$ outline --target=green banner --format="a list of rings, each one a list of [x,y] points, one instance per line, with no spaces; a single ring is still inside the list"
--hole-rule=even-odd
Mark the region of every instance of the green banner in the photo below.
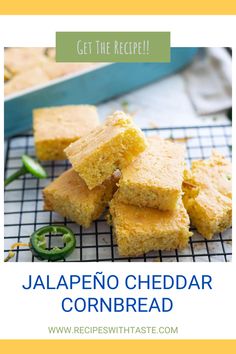
[[[170,62],[170,32],[56,32],[56,61],[59,62]]]

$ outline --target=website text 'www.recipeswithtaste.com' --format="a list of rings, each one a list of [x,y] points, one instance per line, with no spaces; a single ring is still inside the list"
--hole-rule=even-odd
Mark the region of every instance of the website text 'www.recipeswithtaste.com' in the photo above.
[[[178,326],[161,326],[157,327],[153,326],[98,326],[49,326],[48,329],[48,333],[52,335],[64,334],[77,335],[87,335],[91,334],[102,335],[117,335],[121,334],[140,335],[151,335],[155,336],[174,335],[178,334],[179,330]]]

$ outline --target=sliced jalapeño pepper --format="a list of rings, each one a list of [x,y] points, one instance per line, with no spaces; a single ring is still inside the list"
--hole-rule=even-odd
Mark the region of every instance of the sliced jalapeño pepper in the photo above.
[[[30,247],[33,253],[37,258],[45,260],[54,261],[60,260],[66,258],[74,250],[76,245],[76,241],[75,236],[71,229],[63,225],[49,225],[41,228],[37,230],[31,235],[30,240]],[[57,234],[59,233],[62,234],[62,240],[64,243],[64,247],[60,248],[61,247],[55,247],[49,250],[47,248],[46,236],[48,233]]]
[[[41,179],[42,178],[46,178],[47,176],[47,174],[43,167],[38,162],[27,155],[22,155],[21,161],[22,159],[22,165],[20,169],[8,177],[4,182],[4,186],[6,186],[21,176],[25,175],[25,174],[29,173],[34,176]]]

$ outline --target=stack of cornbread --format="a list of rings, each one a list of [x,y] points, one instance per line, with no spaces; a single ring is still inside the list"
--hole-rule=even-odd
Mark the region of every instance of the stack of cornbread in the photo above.
[[[193,169],[187,173],[184,160],[185,150],[184,145],[163,139],[157,136],[146,138],[130,117],[122,112],[116,112],[106,119],[103,125],[99,125],[96,107],[88,106],[70,106],[42,109],[34,111],[34,127],[36,152],[39,159],[44,160],[68,158],[72,165],[71,169],[65,172],[43,190],[45,210],[53,210],[85,227],[89,227],[92,221],[97,219],[109,203],[109,222],[112,222],[120,254],[126,256],[136,256],[152,250],[166,250],[186,247],[190,235],[189,226],[190,222],[188,212],[193,223],[202,234],[209,239],[216,232],[221,231],[231,225],[232,212],[231,199],[231,164],[216,152],[209,161],[203,161],[193,164]],[[214,226],[212,219],[213,213],[209,214],[210,203],[215,204],[210,199],[213,195],[217,197],[218,205],[217,211],[214,216]],[[201,217],[195,216],[201,209]],[[183,194],[182,185],[184,189],[184,205],[182,200]],[[200,202],[197,196],[202,196]],[[201,179],[202,172],[205,177]]]
[[[119,187],[115,195],[110,204],[110,213],[116,236],[120,254],[128,256],[138,255],[153,250],[166,250],[186,247],[191,233],[189,230],[189,218],[182,201],[182,186],[184,170],[185,166],[184,159],[185,150],[183,145],[164,140],[156,136],[147,139],[148,143],[146,150],[142,153],[128,166],[122,170],[122,175],[119,182]]]
[[[117,188],[117,184],[120,175],[119,171],[130,163],[147,146],[142,131],[134,125],[131,118],[122,113],[116,113],[107,119],[103,125],[99,125],[97,111],[94,106],[84,105],[80,106],[68,106],[39,109],[34,111],[34,130],[36,154],[40,160],[62,159],[68,156],[73,168],[65,172],[55,180],[43,191],[44,201],[44,209],[53,210],[83,226],[87,227],[101,215]]]

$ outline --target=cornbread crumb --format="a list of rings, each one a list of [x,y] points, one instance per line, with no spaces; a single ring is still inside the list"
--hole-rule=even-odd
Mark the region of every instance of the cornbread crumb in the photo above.
[[[212,156],[207,160],[197,160],[192,162],[191,171],[186,171],[183,185],[184,195],[183,200],[190,217],[192,223],[197,229],[199,233],[203,235],[207,239],[212,239],[213,235],[216,233],[222,232],[232,225],[232,180],[231,162],[224,158],[220,153],[213,149]]]
[[[110,203],[110,212],[112,219],[114,236],[116,236],[119,253],[123,256],[137,256],[153,250],[169,250],[179,248],[183,248],[187,245],[189,237],[193,234],[189,230],[189,217],[180,198],[175,210],[171,211],[161,211],[155,208],[139,207],[122,203],[118,199],[119,189]]]
[[[144,152],[139,155],[132,163],[122,170],[122,176],[119,182],[119,200],[124,203],[140,206],[155,208],[162,210],[173,210],[176,206],[178,200],[182,194],[183,173],[185,165],[184,159],[185,149],[182,144],[173,143],[156,136],[147,138],[149,145]]]
[[[97,111],[95,106],[85,105],[73,105],[69,106],[64,106],[45,108],[37,109],[33,111],[33,124],[35,143],[37,157],[41,160],[60,160],[65,158],[64,150],[69,144],[87,134],[94,128],[99,125],[99,121]]]
[[[134,125],[132,118],[127,115],[123,112],[118,111],[107,118],[103,125],[95,129],[88,135],[73,143],[64,150],[74,169],[85,181],[89,189],[91,189],[100,184],[107,178],[117,169],[121,170],[126,166],[140,153],[146,148],[147,144],[144,135],[139,128]]]
[[[116,182],[118,181],[119,175],[115,174],[107,180],[101,185],[91,190],[88,189],[85,183],[73,169],[70,169],[62,174],[43,190],[44,204],[44,210],[54,211],[65,217],[67,217],[71,220],[85,227],[89,227],[93,220],[96,220],[101,215],[109,201],[110,201],[116,189]]]

